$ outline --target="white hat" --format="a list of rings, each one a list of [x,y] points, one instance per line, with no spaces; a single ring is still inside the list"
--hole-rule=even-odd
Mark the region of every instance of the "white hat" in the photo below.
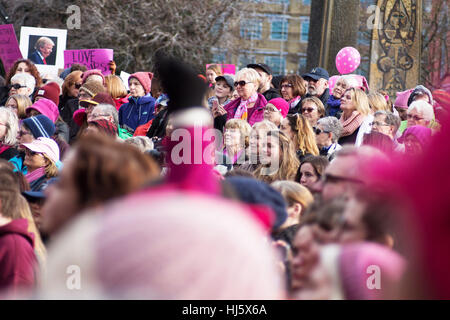
[[[54,162],[55,162],[59,161],[60,153],[59,148],[56,142],[52,139],[43,137],[40,137],[30,143],[26,143],[22,145],[24,146],[32,151],[44,154]]]

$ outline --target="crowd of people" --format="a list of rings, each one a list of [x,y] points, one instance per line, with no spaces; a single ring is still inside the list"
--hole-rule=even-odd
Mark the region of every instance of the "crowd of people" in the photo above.
[[[153,71],[131,73],[126,87],[111,62],[112,75],[104,76],[101,71],[74,64],[59,76],[42,78],[32,61],[24,59],[15,61],[0,87],[0,296],[8,298],[37,298],[256,299],[351,299],[450,298],[450,277],[444,273],[450,265],[448,254],[450,205],[444,193],[449,182],[445,161],[448,157],[450,93],[440,90],[431,91],[421,84],[390,97],[385,91],[370,87],[358,75],[341,75],[331,88],[327,70],[317,67],[304,74],[274,76],[270,67],[262,63],[250,64],[233,75],[223,73],[220,65],[210,65],[202,76],[186,63],[169,57],[159,57]],[[81,288],[68,285],[71,265],[81,269]]]

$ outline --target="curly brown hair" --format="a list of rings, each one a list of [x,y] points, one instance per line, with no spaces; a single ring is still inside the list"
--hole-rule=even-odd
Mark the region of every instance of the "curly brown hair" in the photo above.
[[[6,77],[5,82],[6,80],[6,85],[9,85],[12,77],[15,75],[19,64],[23,62],[24,63],[28,66],[31,75],[35,78],[36,82],[36,83],[35,87],[38,88],[42,86],[43,84],[42,79],[40,76],[39,72],[33,62],[27,59],[17,59],[9,71]]]

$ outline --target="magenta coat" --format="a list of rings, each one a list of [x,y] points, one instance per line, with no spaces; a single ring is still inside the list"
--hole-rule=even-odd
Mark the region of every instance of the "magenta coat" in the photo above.
[[[264,108],[268,102],[263,95],[258,93],[258,97],[256,101],[254,106],[248,111],[248,118],[247,120],[250,125],[253,126],[253,124],[262,121],[264,118]],[[241,98],[237,98],[223,107],[227,112],[227,121],[234,118],[235,113],[241,101]]]

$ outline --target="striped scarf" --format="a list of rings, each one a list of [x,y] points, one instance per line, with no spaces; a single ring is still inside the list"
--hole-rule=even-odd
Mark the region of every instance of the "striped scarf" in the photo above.
[[[243,100],[241,97],[241,101],[235,113],[234,118],[237,119],[247,120],[248,116],[248,110],[247,106],[250,104],[255,103],[258,98],[258,94],[256,93],[255,93],[247,100]]]
[[[364,116],[359,113],[360,112],[354,111],[353,111],[349,118],[348,117],[345,121],[343,114],[339,120],[341,123],[343,127],[343,132],[342,130],[341,137],[343,137],[348,136],[355,132],[361,125],[364,120]]]

